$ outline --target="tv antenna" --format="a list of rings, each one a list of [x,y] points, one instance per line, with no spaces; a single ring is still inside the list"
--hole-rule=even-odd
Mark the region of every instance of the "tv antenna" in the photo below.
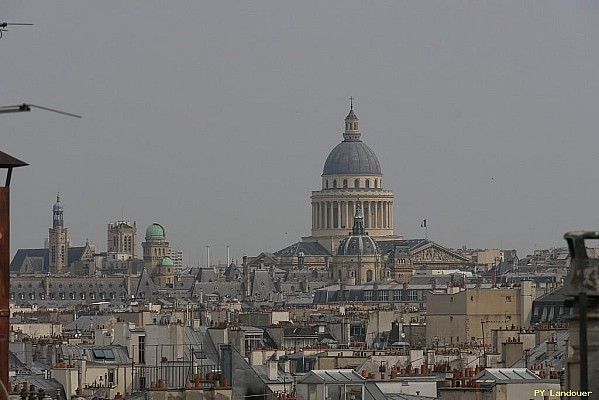
[[[79,115],[46,107],[25,103],[19,105],[5,106],[0,106],[0,114],[4,113],[27,112],[31,111],[31,108],[35,108],[43,110],[61,114],[72,117],[79,118],[83,118]]]
[[[8,31],[8,29],[5,29],[9,26],[30,26],[34,24],[30,23],[17,23],[4,22],[0,23],[0,38],[2,38],[3,34],[3,33]]]

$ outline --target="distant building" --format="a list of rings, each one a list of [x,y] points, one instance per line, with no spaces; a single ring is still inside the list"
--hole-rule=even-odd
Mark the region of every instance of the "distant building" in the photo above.
[[[96,250],[96,246],[87,242],[84,246],[72,247],[67,235],[67,229],[64,225],[64,210],[58,194],[57,200],[52,209],[53,221],[51,229],[50,227],[47,242],[49,246],[44,248],[24,249],[18,249],[10,265],[10,270],[11,274],[63,274],[70,273],[74,270],[82,270],[89,269],[92,263]]]
[[[445,292],[431,291],[426,298],[427,320],[427,344],[442,344],[480,342],[485,338],[489,340],[492,329],[508,326],[529,326],[533,295],[532,282],[524,281],[521,285],[512,287],[463,289],[456,287],[451,287]]]
[[[348,285],[359,285],[374,281],[380,281],[385,277],[382,259],[379,248],[376,242],[372,237],[368,235],[364,227],[364,218],[362,214],[361,206],[358,202],[356,209],[354,219],[352,232],[340,242],[333,264],[333,280]]]
[[[49,228],[49,269],[51,273],[64,273],[69,265],[68,254],[67,228],[64,227],[63,211],[63,207],[60,201],[60,196],[58,193],[56,202],[53,207],[53,224],[51,228]]]
[[[154,223],[146,229],[145,240],[142,244],[144,265],[147,270],[151,273],[153,273],[155,269],[165,256],[169,255],[170,246],[166,239],[165,231],[162,225]]]
[[[304,241],[318,242],[330,252],[334,251],[339,243],[350,231],[358,203],[363,211],[364,228],[369,230],[371,236],[378,238],[382,237],[399,238],[393,235],[393,192],[383,188],[383,176],[378,158],[372,149],[362,141],[359,122],[352,106],[345,120],[345,130],[343,134],[343,141],[334,148],[327,157],[323,170],[320,190],[312,192],[312,229],[311,236],[303,238]]]
[[[175,278],[174,269],[174,265],[173,261],[169,256],[165,256],[157,266],[154,271],[153,280],[159,287],[164,288],[174,288],[174,282]]]
[[[137,230],[135,221],[116,221],[108,224],[107,237],[107,252],[110,253],[124,254],[128,255],[130,259],[135,259],[137,255]]]
[[[183,269],[183,255],[182,251],[178,249],[176,250],[169,248],[168,253],[168,257],[170,257],[173,262],[175,275],[181,274],[181,273]]]

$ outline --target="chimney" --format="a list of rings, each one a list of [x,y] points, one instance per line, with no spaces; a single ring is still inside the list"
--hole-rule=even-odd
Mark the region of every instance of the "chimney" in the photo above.
[[[270,360],[267,362],[268,378],[271,382],[277,380],[278,376],[278,362],[273,360]]]
[[[557,348],[557,342],[553,336],[546,342],[546,352],[547,356],[549,356],[556,352]]]

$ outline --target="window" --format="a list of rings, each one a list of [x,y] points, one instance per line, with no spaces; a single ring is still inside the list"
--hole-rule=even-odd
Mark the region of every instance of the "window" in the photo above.
[[[372,270],[367,270],[366,277],[367,282],[369,282],[373,280],[373,274]]]
[[[512,300],[511,296],[506,296],[505,299],[506,302],[511,302]]]
[[[367,301],[371,301],[372,299],[372,291],[370,290],[365,290],[364,293],[364,300]]]
[[[139,336],[138,339],[138,355],[139,363],[145,363],[145,336]]]
[[[71,300],[75,300],[75,293],[73,292],[70,293],[70,298]]]
[[[401,300],[401,291],[399,290],[394,290],[393,293],[393,299],[394,301],[398,301]]]
[[[416,301],[418,298],[418,292],[415,290],[410,290],[408,296],[408,300],[411,301]]]
[[[343,179],[343,188],[348,188],[348,181],[347,179]]]
[[[30,293],[29,295],[29,299],[31,300],[35,300],[35,295],[34,293]]]
[[[453,316],[450,316],[450,321],[453,321]]]
[[[374,181],[374,188],[378,188],[378,181],[376,178]]]
[[[337,181],[335,178],[333,181],[333,188],[336,189],[337,187]]]
[[[370,181],[371,180],[367,179],[365,181],[365,186],[366,188],[370,188]]]
[[[354,188],[359,188],[359,179],[355,179],[354,182]]]
[[[114,354],[112,349],[94,349],[92,350],[95,360],[113,360],[115,359]]]
[[[385,290],[381,290],[383,291],[379,291],[380,298],[378,299],[381,301],[388,301],[389,299],[389,291]]]
[[[107,383],[110,384],[115,384],[115,371],[114,369],[110,369],[108,370],[107,379]]]
[[[329,187],[329,183],[327,179],[326,182],[325,188],[328,189]]]

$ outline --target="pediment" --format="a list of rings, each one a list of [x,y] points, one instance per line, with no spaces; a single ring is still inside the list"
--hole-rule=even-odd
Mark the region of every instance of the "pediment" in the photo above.
[[[445,264],[470,264],[471,262],[469,259],[454,252],[435,243],[431,242],[426,245],[414,251],[413,252],[413,260],[418,263]]]

